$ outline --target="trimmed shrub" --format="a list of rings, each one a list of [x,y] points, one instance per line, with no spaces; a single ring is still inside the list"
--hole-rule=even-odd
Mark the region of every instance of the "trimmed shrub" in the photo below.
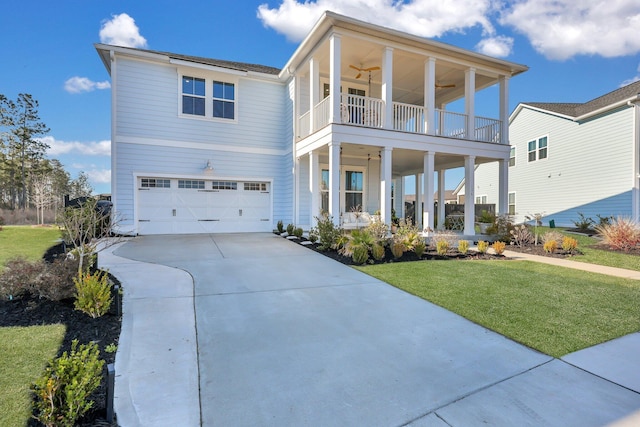
[[[458,243],[458,252],[462,254],[467,254],[469,247],[469,241],[465,240],[459,240]]]
[[[279,220],[277,223],[277,229],[278,233],[282,234],[284,231],[284,225],[282,220]]]
[[[449,249],[449,244],[447,240],[438,240],[436,243],[436,253],[442,256],[446,255]]]
[[[489,243],[486,241],[479,241],[477,247],[478,252],[482,254],[483,254],[487,253],[489,247]]]
[[[93,318],[100,317],[108,312],[112,301],[111,288],[106,272],[99,272],[95,274],[88,273],[78,278],[74,278],[77,293],[76,300],[74,305],[76,309],[88,314]]]
[[[355,264],[360,265],[364,264],[368,261],[369,257],[369,253],[368,249],[364,246],[358,246],[353,249],[352,259]]]
[[[495,241],[492,246],[493,249],[496,255],[502,255],[504,252],[506,245],[504,242],[500,241]]]
[[[406,247],[402,242],[398,241],[392,241],[390,248],[393,256],[396,259],[400,258],[406,251]]]
[[[566,236],[562,238],[562,247],[564,251],[568,252],[572,252],[577,249],[578,243],[576,239]]]
[[[78,346],[78,340],[73,340],[70,354],[64,352],[61,357],[50,361],[44,373],[31,387],[36,396],[34,404],[36,413],[35,418],[48,427],[73,427],[81,416],[93,407],[94,402],[90,400],[90,396],[100,384],[102,376],[104,361],[99,359],[99,352],[97,344],[93,343]]]
[[[421,258],[426,250],[426,245],[423,240],[419,242],[414,244],[413,249],[414,253],[420,258]]]
[[[545,241],[543,245],[543,248],[546,253],[553,253],[557,249],[558,245],[556,240],[547,240],[549,241]]]
[[[287,234],[289,235],[293,235],[293,234],[295,227],[293,224],[288,224],[286,228]]]
[[[380,243],[375,243],[372,247],[371,251],[373,256],[374,260],[379,261],[383,260],[385,255],[385,250],[384,246]]]
[[[297,228],[295,228],[294,233],[293,233],[296,238],[301,239],[303,235],[303,229],[299,227]]]

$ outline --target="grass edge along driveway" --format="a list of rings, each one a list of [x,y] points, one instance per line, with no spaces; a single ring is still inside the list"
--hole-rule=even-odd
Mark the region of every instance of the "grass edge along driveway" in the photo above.
[[[425,261],[402,263],[393,263],[356,267],[363,272],[460,315],[476,323],[551,356],[557,357],[640,330],[640,281],[623,279],[527,261],[508,261]]]

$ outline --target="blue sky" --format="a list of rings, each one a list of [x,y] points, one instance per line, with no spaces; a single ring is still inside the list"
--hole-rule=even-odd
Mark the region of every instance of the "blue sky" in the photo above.
[[[585,102],[640,78],[640,2],[636,0],[530,0],[508,1],[486,0],[294,0],[272,1],[233,0],[160,1],[24,0],[4,2],[0,16],[0,36],[3,58],[0,68],[0,93],[14,100],[20,92],[31,93],[40,103],[40,116],[52,130],[45,138],[51,146],[48,155],[60,159],[74,178],[80,170],[87,173],[97,193],[109,193],[110,101],[109,77],[93,46],[97,41],[178,53],[282,67],[296,48],[301,38],[325,9],[349,16],[528,65],[531,70],[511,80],[510,88],[511,111],[520,102]],[[480,95],[477,114],[497,117],[494,102],[484,104]],[[446,179],[447,188],[454,188],[463,174],[455,170]],[[493,96],[490,88],[486,98]]]

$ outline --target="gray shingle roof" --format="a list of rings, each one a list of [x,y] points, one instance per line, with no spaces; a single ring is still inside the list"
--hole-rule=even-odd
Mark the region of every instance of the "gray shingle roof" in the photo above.
[[[141,49],[132,49],[134,50],[168,56],[169,58],[187,61],[201,64],[208,65],[240,71],[247,72],[255,72],[267,74],[277,75],[280,73],[281,69],[273,67],[256,64],[247,63],[223,60],[186,55],[160,51]]]
[[[601,96],[585,103],[552,103],[528,102],[522,103],[530,106],[541,109],[572,117],[576,117],[581,116],[616,103],[633,97],[640,94],[640,81],[637,81]]]

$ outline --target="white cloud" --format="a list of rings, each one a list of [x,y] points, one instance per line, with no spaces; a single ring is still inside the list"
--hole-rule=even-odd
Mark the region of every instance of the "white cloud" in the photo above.
[[[117,15],[112,15],[112,19],[103,21],[99,34],[100,40],[103,43],[127,47],[143,48],[147,46],[147,41],[140,33],[134,19],[125,13]]]
[[[65,81],[64,88],[67,92],[74,94],[85,92],[89,92],[93,91],[97,89],[99,90],[108,89],[111,87],[109,81],[95,82],[85,77],[74,76]]]
[[[512,52],[514,39],[510,37],[504,36],[496,36],[494,37],[489,37],[482,40],[476,45],[476,50],[481,53],[491,56],[496,57],[508,57]]]
[[[91,183],[102,184],[111,182],[111,169],[95,169],[93,170],[85,171]]]
[[[110,156],[111,148],[111,142],[107,140],[95,142],[96,141],[86,142],[57,140],[52,136],[47,136],[39,139],[49,145],[50,148],[47,151],[47,155],[54,157],[64,154],[76,154],[96,156]]]
[[[622,82],[620,86],[621,87],[626,86],[637,81],[640,81],[640,65],[638,65],[637,70],[636,68],[637,73],[635,76]]]
[[[396,29],[424,37],[437,37],[449,31],[463,31],[468,28],[480,26],[485,34],[493,34],[495,30],[487,15],[493,12],[492,0],[407,0],[403,1],[391,0],[305,0],[301,2],[294,0],[283,0],[279,7],[271,9],[266,3],[259,6],[257,14],[265,26],[285,35],[290,41],[300,41],[309,31],[324,11],[328,10],[375,24]]]
[[[636,0],[617,0],[613,1],[591,0],[526,0],[517,2],[503,12],[500,22],[511,26],[528,37],[532,45],[538,52],[551,59],[565,60],[576,55],[597,55],[608,57],[631,55],[640,52],[640,37],[637,30],[640,25],[640,2]]]

